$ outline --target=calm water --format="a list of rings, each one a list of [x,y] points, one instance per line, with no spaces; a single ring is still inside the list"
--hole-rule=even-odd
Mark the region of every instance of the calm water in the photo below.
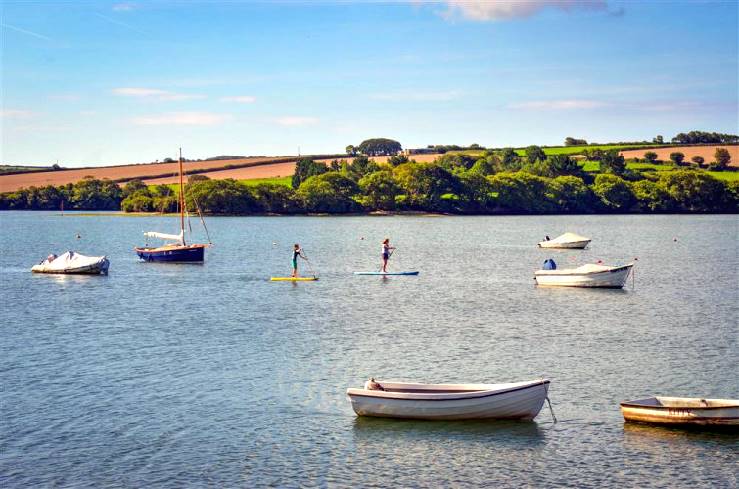
[[[144,230],[176,232],[176,218],[0,213],[2,320],[0,324],[0,485],[81,487],[286,486],[416,487],[420,486],[737,487],[738,437],[623,425],[617,402],[654,394],[739,398],[737,216],[408,217],[298,217],[212,218],[207,221],[214,241],[203,266],[142,264],[132,251]],[[503,382],[545,377],[552,379],[550,394],[558,424],[545,408],[535,422],[437,423],[356,418],[344,393],[348,386],[360,386],[369,376],[436,382]],[[615,265],[638,258],[635,290],[536,289],[531,272],[548,256],[563,266],[598,260]],[[70,250],[110,256],[109,277],[56,277],[30,274],[30,266],[50,253]],[[290,274],[291,244],[301,242],[322,280],[312,283],[270,283],[269,276]],[[352,271],[377,269],[381,239],[387,235],[399,249],[391,261],[395,269],[420,269],[420,277],[354,277]],[[536,241],[569,230],[594,238],[590,250],[566,252],[537,250]]]

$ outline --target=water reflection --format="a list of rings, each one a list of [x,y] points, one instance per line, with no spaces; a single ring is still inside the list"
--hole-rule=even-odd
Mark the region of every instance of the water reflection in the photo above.
[[[463,439],[471,441],[489,441],[493,440],[497,443],[516,445],[525,444],[529,446],[542,443],[545,437],[545,430],[541,429],[537,423],[532,421],[484,420],[449,421],[431,421],[392,419],[357,416],[353,424],[353,434],[356,442],[371,443],[375,442],[387,443],[400,437],[406,440],[420,440],[452,437],[457,440]]]
[[[693,426],[689,425],[681,426],[656,425],[626,422],[624,426],[624,443],[626,447],[636,449],[646,449],[650,447],[654,447],[656,443],[671,442],[687,442],[729,444],[738,449],[739,437],[739,427]]]

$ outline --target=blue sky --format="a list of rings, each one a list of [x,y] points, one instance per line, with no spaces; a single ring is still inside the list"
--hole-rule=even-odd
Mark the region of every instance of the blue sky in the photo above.
[[[398,139],[406,148],[434,144],[479,144],[496,147],[562,143],[566,135],[598,142],[651,139],[693,129],[737,133],[738,118],[738,2],[630,2],[562,0],[515,2],[256,2],[156,1],[152,2],[2,1],[2,163],[78,166],[146,162],[174,155],[179,145],[191,159],[219,155],[266,155],[338,152],[371,136]]]

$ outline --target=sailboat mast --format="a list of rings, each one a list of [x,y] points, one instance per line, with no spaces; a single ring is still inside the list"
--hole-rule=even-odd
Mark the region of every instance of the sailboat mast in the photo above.
[[[179,172],[180,194],[180,214],[181,226],[182,244],[185,245],[184,230],[184,207],[185,203],[184,194],[183,171],[183,165],[181,148],[179,148]]]

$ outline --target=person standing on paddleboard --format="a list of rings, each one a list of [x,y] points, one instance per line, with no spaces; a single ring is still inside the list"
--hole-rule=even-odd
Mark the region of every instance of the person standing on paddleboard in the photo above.
[[[395,250],[395,247],[390,246],[389,239],[386,238],[382,243],[382,272],[387,273],[386,266],[387,268],[387,263],[389,259],[392,252],[391,250]]]
[[[298,269],[297,258],[300,257],[307,261],[307,259],[304,254],[302,249],[297,242],[294,246],[292,260],[293,271],[291,276],[295,279],[298,275]]]

